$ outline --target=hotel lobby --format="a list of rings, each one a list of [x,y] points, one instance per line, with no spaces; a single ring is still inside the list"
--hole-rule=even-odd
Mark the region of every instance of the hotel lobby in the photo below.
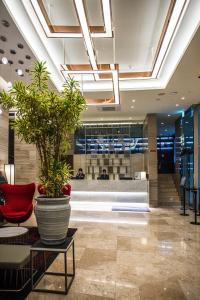
[[[57,300],[200,300],[200,105],[200,0],[10,0],[0,0],[0,299]]]

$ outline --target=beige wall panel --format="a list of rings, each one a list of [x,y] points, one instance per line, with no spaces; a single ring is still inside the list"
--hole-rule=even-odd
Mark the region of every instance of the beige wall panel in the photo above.
[[[156,114],[148,114],[146,117],[144,124],[144,132],[143,130],[144,137],[148,138],[148,150],[145,152],[144,157],[144,168],[147,173],[148,173],[149,177],[149,200],[150,206],[155,207],[159,206],[158,205],[158,183],[157,178],[158,180],[157,161],[157,118]]]
[[[140,172],[145,170],[144,163],[144,155],[143,153],[140,153],[136,154],[131,154],[131,168],[132,174],[130,175],[134,176],[134,172]]]
[[[74,173],[74,175],[76,175],[79,168],[82,168],[84,173],[87,174],[86,165],[86,155],[84,154],[75,154],[73,157]]]
[[[198,187],[198,167],[199,157],[198,153],[199,147],[200,142],[198,138],[198,106],[197,104],[194,108],[194,187]]]
[[[35,145],[30,144],[26,144],[25,142],[19,140],[19,139],[16,135],[15,138],[15,182],[18,184],[29,183],[34,182],[38,182],[38,160],[37,153]]]
[[[8,113],[4,112],[1,114],[0,115],[0,170],[4,170],[4,164],[8,163],[8,125],[9,127]]]

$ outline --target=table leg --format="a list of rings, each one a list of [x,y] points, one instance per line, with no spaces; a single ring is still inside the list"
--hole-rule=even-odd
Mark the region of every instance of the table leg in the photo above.
[[[30,267],[31,271],[30,273],[32,274],[30,274],[31,278],[31,290],[33,290],[33,257],[32,252],[33,252],[31,249],[30,254],[30,265],[31,269]]]
[[[73,276],[75,276],[75,251],[74,240],[72,244],[72,248],[73,262]]]
[[[65,251],[64,256],[64,265],[65,271],[64,269],[65,275],[65,292],[67,295],[68,291],[68,287],[67,272],[67,254]]]

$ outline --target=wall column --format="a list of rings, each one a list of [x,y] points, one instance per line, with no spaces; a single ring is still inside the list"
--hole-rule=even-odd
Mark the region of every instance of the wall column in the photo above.
[[[144,124],[144,137],[148,138],[148,148],[145,154],[145,168],[148,175],[149,181],[149,203],[151,207],[157,207],[158,205],[158,181],[157,160],[157,118],[156,114],[148,114],[146,117]]]
[[[15,183],[18,184],[24,184],[38,181],[38,162],[37,153],[35,145],[30,144],[26,144],[23,140],[22,142],[15,134],[14,158],[15,164]]]
[[[4,113],[0,114],[0,170],[4,171],[4,164],[7,164],[8,162],[8,132],[9,124],[8,113],[6,112],[2,112]]]
[[[199,105],[194,105],[194,187],[196,188],[198,187],[199,179],[199,159],[200,141],[199,139],[200,135],[200,126],[198,116],[198,110],[200,109]]]

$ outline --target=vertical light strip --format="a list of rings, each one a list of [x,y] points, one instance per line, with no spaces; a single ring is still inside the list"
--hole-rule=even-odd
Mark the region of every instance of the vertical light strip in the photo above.
[[[115,98],[115,104],[119,104],[120,95],[119,92],[119,83],[118,72],[117,70],[113,70],[112,72],[113,78],[113,87]]]
[[[108,37],[112,37],[112,30],[111,13],[110,4],[110,0],[102,0],[103,13],[105,25],[106,32],[106,36]]]
[[[153,71],[152,77],[155,78],[159,75],[157,74],[162,63],[163,58],[166,57],[166,53],[167,49],[171,43],[171,39],[174,38],[175,34],[174,30],[175,31],[177,31],[176,26],[178,27],[180,24],[179,16],[181,16],[181,12],[183,17],[184,13],[182,11],[186,1],[187,4],[184,11],[186,10],[187,5],[188,5],[190,0],[184,1],[186,0],[177,0],[175,4],[169,24],[166,32],[164,38],[160,51],[159,55],[157,59],[156,64]],[[177,26],[178,19],[179,21],[178,25]]]
[[[115,70],[115,64],[110,64],[110,68],[111,70]]]
[[[98,70],[94,49],[91,37],[88,26],[85,12],[82,0],[74,0],[74,1],[79,19],[82,30],[83,35],[85,43],[85,46],[87,50],[91,65],[93,70]],[[95,78],[97,81],[99,78],[98,74],[94,74]]]

